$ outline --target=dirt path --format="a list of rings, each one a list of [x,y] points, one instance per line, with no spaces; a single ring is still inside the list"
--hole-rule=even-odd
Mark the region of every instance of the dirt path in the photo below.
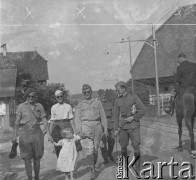
[[[142,141],[141,144],[141,151],[142,155],[141,160],[142,162],[147,161],[152,161],[155,165],[155,172],[157,169],[157,162],[162,161],[170,162],[172,156],[180,164],[185,161],[189,161],[193,164],[195,169],[195,162],[190,158],[189,149],[190,144],[189,140],[188,133],[185,128],[183,135],[183,142],[184,152],[178,152],[175,148],[178,144],[177,127],[163,124],[159,122],[152,122],[142,121],[141,132]],[[56,158],[53,152],[53,145],[49,143],[45,137],[45,153],[42,159],[41,163],[41,167],[40,180],[64,180],[64,174],[55,171],[56,162]],[[18,173],[18,180],[26,180],[26,177],[23,163],[19,156],[18,156],[13,160],[8,159],[8,156],[11,145],[11,143],[0,144],[0,173],[12,170]],[[100,173],[97,180],[112,180],[116,179],[116,174],[117,168],[115,163],[111,162],[106,165],[102,165],[103,160],[99,153],[98,161],[97,165],[100,169]],[[74,174],[75,179],[82,180],[89,180],[89,173],[88,162],[81,152],[79,155],[78,167],[77,170]],[[164,180],[170,180],[168,169],[165,169],[163,174],[164,176]],[[117,157],[120,153],[120,147],[118,143],[118,149],[114,151],[114,156]],[[133,152],[130,144],[128,148],[130,151],[130,157],[133,157]],[[180,166],[175,169],[175,174],[180,170],[181,166]],[[134,179],[133,178],[130,174],[130,179]]]

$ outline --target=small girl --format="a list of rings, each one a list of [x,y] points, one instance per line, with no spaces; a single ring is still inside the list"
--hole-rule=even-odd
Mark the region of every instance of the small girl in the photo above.
[[[66,128],[62,130],[62,135],[63,139],[59,140],[59,142],[57,143],[53,142],[54,145],[57,146],[62,146],[57,162],[56,170],[59,171],[66,173],[65,174],[65,180],[68,180],[69,178],[69,173],[71,176],[71,180],[73,180],[73,171],[75,170],[76,164],[77,159],[78,155],[76,148],[75,141],[81,139],[80,136],[76,135],[73,134],[71,129],[70,128]]]

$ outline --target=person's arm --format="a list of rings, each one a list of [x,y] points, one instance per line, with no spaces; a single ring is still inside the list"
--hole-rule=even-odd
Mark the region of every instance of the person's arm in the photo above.
[[[40,117],[47,132],[48,138],[51,142],[52,139],[50,133],[50,132],[47,119],[46,120],[46,115],[43,107],[40,103],[40,111],[41,113]]]
[[[99,108],[101,120],[101,123],[104,129],[104,132],[107,131],[108,125],[107,119],[105,113],[104,109],[103,108],[102,104],[99,100]]]
[[[113,114],[114,120],[114,129],[117,130],[118,130],[119,126],[119,121],[120,111],[118,105],[117,100],[115,100],[114,107],[114,113],[113,111],[114,116]]]
[[[76,110],[74,120],[75,129],[76,133],[81,133],[81,108],[79,103],[78,106],[77,105]]]
[[[52,133],[53,124],[54,124],[55,115],[53,114],[55,114],[54,111],[54,106],[52,106],[51,111],[50,125],[50,133]]]
[[[21,108],[23,108],[19,105],[16,111],[16,117],[14,129],[14,133],[13,142],[16,142],[17,140],[17,134],[20,122],[21,121],[22,113]]]
[[[53,141],[53,144],[56,146],[63,146],[63,144],[62,140],[59,140],[58,143],[57,143]]]
[[[73,119],[74,118],[73,113],[71,106],[69,108],[68,115],[68,119],[70,119],[70,123],[73,129],[73,130],[75,134],[75,127]]]
[[[74,135],[74,139],[75,141],[83,139],[78,135]]]
[[[137,95],[134,95],[134,102],[136,107],[136,111],[134,115],[133,116],[135,120],[138,120],[143,117],[146,111],[145,105],[144,105]]]
[[[181,82],[182,74],[181,66],[180,65],[177,69],[176,76],[175,77],[175,81],[178,86]]]

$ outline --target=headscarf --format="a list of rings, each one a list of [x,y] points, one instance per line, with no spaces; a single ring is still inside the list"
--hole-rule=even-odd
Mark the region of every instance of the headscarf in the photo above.
[[[29,88],[25,91],[24,96],[25,100],[26,99],[28,95],[32,93],[36,93],[36,90],[33,88]]]

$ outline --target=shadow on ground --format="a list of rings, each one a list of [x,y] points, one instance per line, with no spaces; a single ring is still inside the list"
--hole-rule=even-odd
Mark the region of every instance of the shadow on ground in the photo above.
[[[183,150],[187,151],[190,155],[191,152],[190,141],[189,139],[185,140],[183,142]],[[195,148],[196,146],[196,141],[195,143]]]
[[[21,156],[16,156],[16,158],[14,159],[9,159],[9,152],[0,152],[0,162],[1,160],[0,167],[0,171],[2,175],[7,172],[16,172],[18,174],[22,172],[24,172],[23,162],[22,161],[20,157]]]

